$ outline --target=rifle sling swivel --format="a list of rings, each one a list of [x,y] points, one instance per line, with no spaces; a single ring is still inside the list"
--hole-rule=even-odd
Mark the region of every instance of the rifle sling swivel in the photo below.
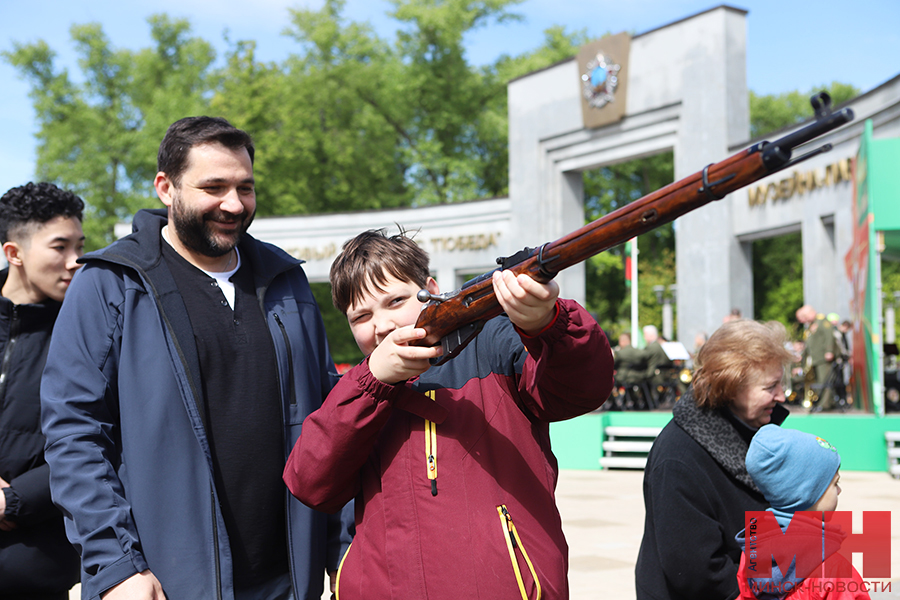
[[[540,247],[537,260],[539,267],[539,273],[549,281],[553,279],[557,275],[558,271],[552,271],[546,267],[556,258],[544,259],[544,252],[546,248],[551,242],[546,242]]]
[[[496,262],[502,270],[507,270],[529,258],[534,254],[534,248],[525,247],[525,248],[508,257],[497,257]],[[539,268],[538,273],[548,281],[554,278],[558,273],[558,271],[549,269],[548,264],[560,257],[544,258],[544,252],[546,247],[550,245],[550,242],[546,242],[538,249],[537,264]]]
[[[723,199],[728,194],[718,194],[713,192],[712,188],[728,181],[734,178],[736,174],[732,173],[714,182],[710,183],[708,179],[708,174],[709,168],[714,165],[712,163],[703,168],[702,177],[703,186],[697,191],[705,193],[707,197],[710,201]]]

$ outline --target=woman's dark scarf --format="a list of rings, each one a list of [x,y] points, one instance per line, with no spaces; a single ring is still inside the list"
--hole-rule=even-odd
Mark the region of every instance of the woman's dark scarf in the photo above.
[[[694,398],[692,389],[688,389],[674,406],[672,419],[692,438],[728,473],[734,478],[756,492],[761,493],[746,470],[745,459],[749,446],[749,441],[755,431],[739,421],[731,414],[727,405],[716,409],[711,409],[698,407]],[[790,413],[779,403],[772,414],[772,423],[780,425]],[[741,428],[745,430],[742,435]]]

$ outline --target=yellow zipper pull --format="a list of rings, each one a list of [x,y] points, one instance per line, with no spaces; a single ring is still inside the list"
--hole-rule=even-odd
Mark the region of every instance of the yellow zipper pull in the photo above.
[[[518,548],[514,533],[514,528],[512,520],[510,515],[505,505],[500,508],[502,513],[502,514],[506,521],[507,531],[509,537],[513,548],[515,549]]]
[[[437,489],[437,477],[436,448],[437,444],[436,427],[436,423],[426,419],[425,422],[425,449],[427,469],[427,476],[431,483],[431,490],[432,496],[436,496],[438,492]],[[435,393],[433,389],[425,393],[434,401],[435,399]]]
[[[507,547],[511,563],[519,588],[522,600],[528,600],[528,596],[516,555],[515,550],[519,549],[527,565],[533,579],[536,590],[535,600],[540,600],[542,591],[536,571],[523,545],[517,531],[506,505],[497,506],[498,513],[501,519],[501,526],[505,526],[508,536]]]

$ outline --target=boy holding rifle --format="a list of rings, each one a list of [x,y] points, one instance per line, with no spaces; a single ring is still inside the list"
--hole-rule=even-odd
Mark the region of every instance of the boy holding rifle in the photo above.
[[[437,295],[437,283],[429,275],[427,254],[403,232],[388,238],[382,230],[370,230],[348,241],[330,269],[334,305],[346,314],[355,340],[367,358],[344,376],[320,408],[307,418],[283,476],[292,494],[313,508],[333,512],[355,497],[357,535],[338,572],[337,593],[341,600],[364,598],[422,599],[478,598],[489,599],[568,599],[568,550],[554,496],[558,467],[550,447],[549,423],[587,413],[601,406],[612,388],[612,354],[605,336],[592,317],[574,301],[559,299],[556,282],[541,284],[526,276],[499,270],[493,274],[493,290],[506,314],[488,321],[480,335],[454,359],[433,368],[428,360],[440,356],[440,348],[409,345],[426,334],[414,325],[423,305],[416,297],[421,288]]]

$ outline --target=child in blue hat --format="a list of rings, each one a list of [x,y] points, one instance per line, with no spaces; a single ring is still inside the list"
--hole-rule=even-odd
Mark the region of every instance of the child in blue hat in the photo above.
[[[743,550],[738,576],[742,600],[771,600],[785,598],[792,600],[821,599],[836,600],[866,599],[870,597],[858,572],[841,557],[834,557],[852,572],[852,578],[828,576],[836,572],[835,561],[824,561],[837,552],[846,534],[820,517],[812,520],[808,515],[794,515],[799,511],[828,512],[836,510],[840,493],[839,478],[840,457],[835,447],[825,440],[811,434],[767,424],[760,428],[751,441],[745,462],[748,472],[771,506],[768,511],[772,513],[781,530],[768,531],[762,526],[758,533],[752,524],[749,537],[744,529],[735,537]],[[790,543],[794,558],[789,565],[779,564],[772,558],[771,577],[753,577],[754,572],[759,572],[759,561],[771,559],[770,549],[783,548],[786,542]],[[810,571],[800,553],[813,553],[815,568]],[[798,574],[798,565],[807,572]],[[789,537],[782,535],[790,527]]]

